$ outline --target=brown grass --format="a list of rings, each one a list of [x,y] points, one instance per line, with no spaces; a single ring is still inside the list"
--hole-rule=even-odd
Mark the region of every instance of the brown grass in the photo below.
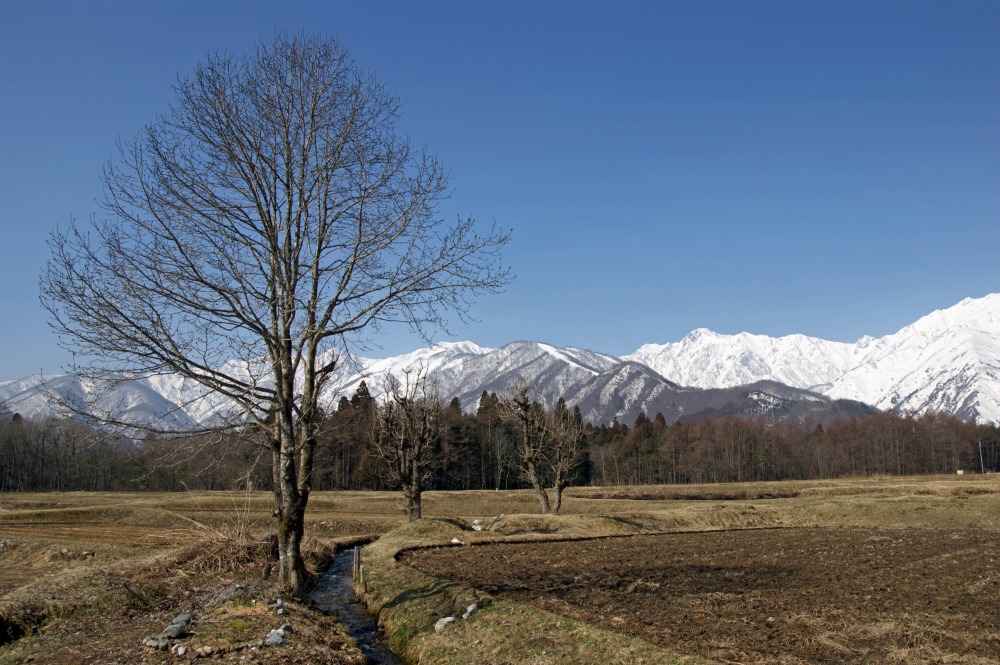
[[[1000,477],[968,475],[670,487],[570,488],[561,516],[540,516],[534,495],[527,491],[426,492],[423,514],[428,517],[488,518],[506,513],[490,532],[476,533],[431,520],[407,527],[365,551],[374,608],[423,595],[419,603],[400,602],[382,614],[394,639],[427,662],[472,662],[458,655],[466,648],[482,662],[616,662],[621,652],[642,662],[643,655],[611,633],[592,634],[526,608],[499,604],[463,629],[436,634],[428,632],[441,607],[448,609],[470,592],[420,577],[394,562],[400,548],[439,544],[458,536],[461,540],[582,538],[602,535],[765,526],[880,526],[1000,528]],[[33,653],[39,662],[46,661],[73,627],[71,617],[99,611],[131,630],[145,630],[139,616],[155,616],[150,629],[195,597],[234,580],[259,580],[266,540],[274,527],[271,493],[106,493],[0,494],[0,596],[0,620],[25,625],[41,624],[44,639],[0,648],[0,662],[20,662]],[[307,529],[319,567],[336,543],[386,533],[404,524],[399,493],[321,492],[312,495],[307,516]],[[599,657],[555,655],[575,644],[588,644]],[[517,660],[516,649],[524,649],[537,660]],[[122,650],[142,636],[122,636]]]

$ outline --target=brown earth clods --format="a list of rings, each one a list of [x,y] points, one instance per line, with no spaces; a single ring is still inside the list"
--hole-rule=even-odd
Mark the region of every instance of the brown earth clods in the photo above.
[[[1000,531],[955,529],[791,528],[667,534],[562,542],[436,548],[406,553],[402,560],[424,571],[517,602],[529,602],[556,613],[641,638],[663,647],[723,662],[754,663],[979,663],[1000,662]]]

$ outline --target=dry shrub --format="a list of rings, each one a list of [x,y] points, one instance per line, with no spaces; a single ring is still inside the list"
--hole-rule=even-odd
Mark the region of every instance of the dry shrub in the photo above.
[[[232,572],[244,569],[252,565],[262,565],[270,556],[270,541],[266,538],[253,538],[249,534],[237,537],[229,536],[219,533],[216,537],[209,536],[197,538],[177,551],[174,562],[177,569],[186,573]]]

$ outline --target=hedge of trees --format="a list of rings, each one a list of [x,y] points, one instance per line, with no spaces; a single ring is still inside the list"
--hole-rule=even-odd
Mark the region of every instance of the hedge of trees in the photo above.
[[[737,482],[867,476],[1000,471],[1000,432],[996,425],[979,425],[941,414],[914,415],[881,413],[862,420],[848,419],[824,423],[775,422],[734,417],[667,423],[661,414],[639,415],[633,424],[583,425],[580,451],[572,463],[571,484],[614,485]],[[122,441],[69,420],[31,421],[9,413],[0,418],[0,491],[95,490],[155,490],[267,488],[271,475],[269,450],[253,431],[169,440]],[[530,487],[524,461],[523,432],[510,409],[504,409],[504,396],[484,392],[475,411],[464,411],[456,398],[433,409],[435,421],[421,481],[423,489],[494,489]],[[381,408],[363,383],[352,397],[341,398],[334,409],[323,415],[318,431],[313,490],[397,489],[399,480],[372,435]],[[552,488],[554,464],[535,469]]]

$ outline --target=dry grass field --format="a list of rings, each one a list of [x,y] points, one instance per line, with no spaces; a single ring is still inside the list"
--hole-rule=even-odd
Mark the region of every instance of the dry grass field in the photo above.
[[[400,496],[393,493],[343,492],[314,494],[308,513],[308,548],[313,569],[323,568],[337,544],[393,532],[365,551],[367,599],[396,646],[419,663],[720,662],[927,662],[997,662],[996,565],[971,566],[990,556],[1000,528],[1000,478],[968,477],[888,478],[736,485],[570,489],[562,516],[540,516],[533,494],[522,491],[427,493],[423,523],[403,527]],[[337,623],[306,606],[287,601],[287,615],[279,618],[267,601],[281,595],[262,575],[271,525],[269,493],[120,494],[0,494],[0,643],[0,663],[173,663],[177,656],[141,645],[142,637],[159,633],[179,612],[191,612],[196,619],[184,643],[224,661],[274,663],[361,663],[363,658]],[[932,578],[962,584],[952,608],[939,604],[922,611],[927,620],[906,633],[892,626],[918,614],[895,595],[844,587],[843,594],[823,595],[818,572],[800,572],[796,594],[829,599],[827,614],[785,601],[786,610],[748,604],[741,617],[740,579],[720,573],[730,587],[712,590],[712,560],[687,563],[701,575],[683,575],[684,565],[655,557],[630,572],[624,567],[604,598],[594,592],[603,586],[572,581],[586,570],[569,573],[573,563],[593,570],[614,570],[621,553],[587,555],[583,543],[563,543],[563,555],[529,553],[533,575],[522,596],[508,595],[500,578],[516,580],[492,559],[475,559],[490,548],[456,547],[465,562],[426,573],[396,561],[399,551],[448,544],[453,537],[467,544],[501,541],[531,543],[615,535],[724,531],[765,527],[807,527],[817,548],[837,545],[823,534],[860,534],[849,542],[901,542],[912,557],[943,528],[977,543],[937,558]],[[755,569],[753,553],[776,548],[747,540],[743,545],[685,542],[687,557],[715,554],[729,566]],[[766,650],[768,630],[786,643],[795,642],[766,622],[771,617],[784,628],[813,624],[816,645],[829,640],[844,648]],[[684,639],[664,641],[656,627],[690,619],[641,608],[672,602],[677,612],[686,598],[690,616],[700,616],[706,634],[686,630]],[[468,620],[435,634],[432,623],[471,597],[495,601]],[[287,621],[294,629],[286,644],[252,651],[233,648],[258,640]],[[585,602],[569,595],[585,588],[595,602],[624,602],[611,617],[588,614]],[[471,519],[506,514],[488,533],[466,530]],[[775,580],[756,580],[751,590],[769,600],[766,587]],[[962,604],[966,592],[992,624]],[[649,619],[638,630],[627,620],[630,612]],[[872,580],[885,587],[884,573],[876,560]],[[546,560],[568,564],[561,573],[541,564]],[[496,574],[488,583],[474,571],[487,569]],[[771,566],[793,566],[795,556]],[[912,559],[910,569],[934,556]],[[730,627],[713,635],[712,625]]]

